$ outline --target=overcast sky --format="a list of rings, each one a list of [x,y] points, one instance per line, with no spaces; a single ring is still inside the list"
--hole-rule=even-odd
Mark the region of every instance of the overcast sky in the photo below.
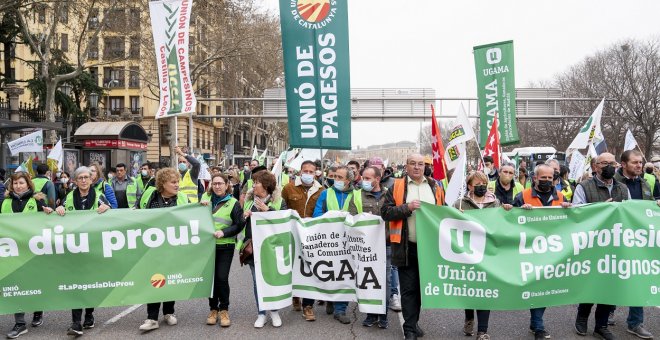
[[[528,83],[552,79],[554,75],[581,61],[585,57],[627,38],[645,40],[660,36],[660,28],[657,17],[660,12],[660,1],[649,0],[637,1],[588,0],[516,1],[512,0],[440,1],[348,0],[349,14],[351,84],[352,88],[434,88],[438,97],[476,97],[476,84],[472,46],[507,40],[514,40],[515,55],[516,87],[527,87]],[[366,123],[352,122],[352,144],[354,148],[403,140],[417,141],[420,122]],[[266,8],[279,13],[279,0],[263,0]],[[452,108],[446,110],[443,114],[456,114]]]

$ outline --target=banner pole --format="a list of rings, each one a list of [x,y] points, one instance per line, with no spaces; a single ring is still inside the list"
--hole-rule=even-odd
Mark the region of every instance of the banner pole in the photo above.
[[[637,148],[640,152],[641,153],[644,160],[644,163],[647,163],[647,161],[643,152],[637,143],[636,144]]]

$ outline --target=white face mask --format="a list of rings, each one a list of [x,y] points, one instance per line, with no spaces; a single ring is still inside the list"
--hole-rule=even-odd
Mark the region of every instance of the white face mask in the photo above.
[[[148,170],[141,170],[141,175],[144,177],[148,176]]]
[[[67,184],[69,179],[67,178],[61,178],[61,183],[66,184]]]

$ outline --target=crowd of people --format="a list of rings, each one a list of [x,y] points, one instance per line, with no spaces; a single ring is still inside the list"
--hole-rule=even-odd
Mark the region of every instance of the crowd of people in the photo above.
[[[356,161],[322,167],[319,161],[305,160],[299,169],[285,169],[277,176],[257,160],[246,162],[241,170],[235,164],[228,168],[210,167],[211,177],[208,183],[200,178],[200,161],[178,149],[178,168],[155,169],[151,163],[143,164],[136,178],[128,176],[126,164],[118,164],[106,175],[98,164],[78,167],[72,175],[65,172],[50,173],[47,165],[37,165],[35,178],[24,172],[17,172],[8,177],[0,205],[0,213],[39,213],[64,215],[71,210],[93,210],[100,214],[110,209],[155,209],[187,204],[209,205],[213,217],[216,243],[213,291],[209,301],[208,325],[232,326],[229,312],[230,292],[229,275],[234,255],[238,251],[240,264],[249,266],[252,274],[256,311],[255,328],[262,328],[270,321],[275,328],[283,325],[278,310],[264,310],[259,305],[256,288],[250,219],[253,212],[293,209],[303,218],[320,216],[331,210],[345,211],[351,214],[366,212],[382,217],[386,224],[387,309],[402,312],[405,339],[415,339],[425,334],[419,324],[421,300],[417,245],[417,224],[415,210],[420,208],[422,202],[445,206],[445,182],[432,179],[432,160],[419,154],[410,154],[401,168],[387,166],[380,157],[374,157],[361,164]],[[617,162],[613,154],[603,153],[592,160],[591,169],[579,182],[568,180],[568,167],[553,159],[532,165],[524,161],[517,165],[506,163],[495,169],[492,158],[484,157],[483,171],[476,171],[469,167],[466,181],[467,193],[452,206],[461,211],[491,208],[511,209],[515,207],[526,209],[549,206],[569,207],[587,203],[621,201],[631,199],[656,200],[660,206],[660,156],[645,164],[639,151],[625,151]],[[348,301],[317,301],[292,297],[292,308],[310,322],[317,320],[315,305],[324,306],[325,312],[342,324],[352,323],[347,311]],[[147,304],[147,318],[139,329],[145,332],[159,328],[159,314],[168,325],[177,325],[174,301]],[[490,310],[466,310],[462,333],[480,340],[489,340],[488,325]],[[95,325],[92,306],[72,310],[72,323],[66,334],[78,336]],[[596,308],[594,334],[604,339],[615,339],[609,328],[615,306],[598,304]],[[627,320],[627,331],[641,338],[654,337],[643,325],[644,308],[631,306]],[[536,340],[551,338],[543,322],[544,308],[530,309],[530,329]],[[588,319],[594,304],[579,304],[574,327],[577,334],[586,336]],[[367,314],[362,322],[365,327],[389,328],[388,314]],[[6,336],[11,339],[27,333],[25,313],[15,313],[15,326]],[[36,328],[43,323],[43,312],[34,311],[31,325]]]

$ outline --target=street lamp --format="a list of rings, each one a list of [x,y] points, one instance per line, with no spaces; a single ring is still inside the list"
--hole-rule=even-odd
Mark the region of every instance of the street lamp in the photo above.
[[[96,116],[97,113],[99,96],[96,92],[91,92],[89,95],[89,101],[90,109],[92,116]]]
[[[69,97],[71,93],[72,87],[70,84],[64,83],[59,88],[60,91],[67,97]]]

